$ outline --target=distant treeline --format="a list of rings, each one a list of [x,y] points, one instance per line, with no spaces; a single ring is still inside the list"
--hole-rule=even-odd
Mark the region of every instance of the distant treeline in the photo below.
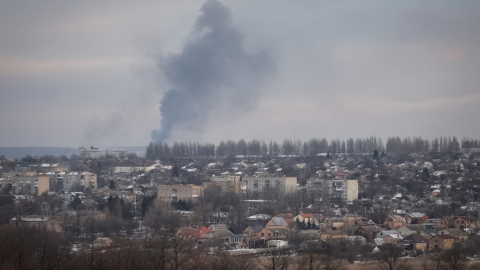
[[[210,143],[188,142],[176,142],[171,145],[164,143],[157,143],[151,142],[146,148],[146,157],[150,159],[157,159],[173,157],[231,157],[241,155],[248,156],[266,156],[293,155],[313,156],[322,153],[330,152],[332,154],[340,153],[357,154],[371,153],[375,150],[380,152],[397,153],[437,152],[458,151],[462,148],[478,148],[480,145],[480,141],[464,138],[460,144],[456,137],[442,137],[436,138],[430,141],[421,137],[409,137],[405,138],[395,137],[389,137],[385,145],[381,139],[374,136],[367,138],[362,138],[343,140],[331,140],[314,138],[303,142],[299,139],[295,140],[287,139],[280,143],[274,141],[266,142],[262,140],[258,140],[246,141],[242,139],[237,142],[232,140],[222,141],[218,144]]]

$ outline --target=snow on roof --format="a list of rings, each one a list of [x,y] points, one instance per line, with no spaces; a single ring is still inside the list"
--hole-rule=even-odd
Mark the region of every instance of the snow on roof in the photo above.
[[[393,233],[395,234],[390,234],[385,236],[389,236],[395,239],[401,239],[403,238],[399,235],[397,234],[399,233]]]
[[[398,234],[397,233],[397,231],[395,230],[384,230],[380,232],[384,235]]]
[[[271,216],[267,214],[255,214],[257,215],[253,215],[246,218],[248,220],[267,220],[271,218]]]
[[[401,198],[402,196],[402,194],[400,193],[398,193],[394,195],[393,198]]]
[[[414,212],[410,214],[412,215],[411,216],[415,217],[416,218],[421,218],[426,215],[423,213],[418,212]]]
[[[31,222],[44,222],[50,219],[47,217],[31,215],[32,216],[24,216],[19,218],[18,220],[20,221]],[[17,219],[15,216],[13,219],[12,217],[12,221],[16,221]]]
[[[236,172],[238,173],[234,173],[237,175],[242,175],[242,172]]]
[[[50,167],[50,164],[42,164],[41,167]]]

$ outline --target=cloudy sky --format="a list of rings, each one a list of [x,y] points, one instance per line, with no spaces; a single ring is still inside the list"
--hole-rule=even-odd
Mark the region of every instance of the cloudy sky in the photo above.
[[[260,51],[267,55],[269,72],[262,76],[261,83],[235,84],[230,99],[215,91],[200,103],[208,114],[201,119],[202,127],[183,124],[174,128],[168,140],[218,141],[222,139],[269,139],[325,137],[330,139],[371,136],[422,136],[428,138],[444,135],[479,137],[480,91],[480,1],[444,0],[427,1],[262,0],[222,1],[231,13],[231,27],[240,33],[240,55],[257,56]],[[151,131],[160,128],[160,99],[177,83],[166,70],[174,59],[189,59],[188,48],[199,34],[197,17],[201,16],[203,1],[157,0],[153,1],[19,1],[8,0],[0,2],[0,146],[143,146],[151,140]],[[264,70],[240,70],[239,74],[250,83],[253,75]],[[229,77],[236,75],[237,69],[229,69]]]

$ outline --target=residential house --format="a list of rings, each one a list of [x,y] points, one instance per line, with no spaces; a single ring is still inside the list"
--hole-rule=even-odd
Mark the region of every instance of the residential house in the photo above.
[[[287,238],[288,236],[288,231],[286,228],[282,227],[266,227],[260,231],[260,236],[262,239],[271,240],[283,240]]]
[[[342,239],[348,239],[348,234],[347,236],[346,232],[338,230],[329,230],[331,231],[322,232],[320,236],[320,239],[323,240]]]
[[[367,224],[367,219],[364,217],[360,215],[354,214],[345,214],[342,218],[342,219],[345,223],[347,226],[351,226],[356,225],[356,226],[365,225]]]
[[[437,233],[440,235],[450,235],[455,237],[455,243],[465,242],[468,241],[468,234],[464,231],[458,228],[447,228],[449,229],[442,230]]]
[[[401,228],[397,229],[397,232],[403,237],[405,237],[412,234],[421,234],[422,230],[423,232],[423,228],[421,225],[417,224],[411,224],[403,226]]]
[[[384,236],[383,239],[383,243],[385,244],[389,244],[395,246],[397,246],[398,241],[402,239],[403,238],[396,233],[394,234],[389,234]]]
[[[273,217],[265,226],[265,227],[270,228],[288,228],[289,226],[288,224],[283,217]]]
[[[379,232],[378,232],[376,236],[376,238],[382,238],[387,235],[393,234],[397,234],[398,232],[395,230],[383,230]]]
[[[44,216],[36,215],[24,215],[26,216],[15,217],[10,220],[10,226],[15,226],[30,227],[48,231],[57,232],[62,232],[62,227],[60,221],[57,220],[53,218]]]
[[[434,228],[440,230],[444,230],[448,228],[452,228],[455,227],[455,219],[452,217],[446,216],[448,217],[444,217],[441,219],[439,219],[433,227]]]
[[[249,226],[242,232],[246,235],[251,236],[259,236],[260,233],[263,228],[263,226],[259,225],[251,225],[253,226]]]
[[[448,250],[453,248],[455,237],[454,237],[450,235],[437,235],[428,240],[428,245],[430,249],[443,250]]]
[[[466,228],[474,227],[478,228],[480,224],[480,220],[479,219],[475,217],[470,217],[462,216],[455,219],[455,228],[465,229]]]
[[[384,224],[385,226],[391,230],[395,230],[402,227],[402,226],[406,225],[406,222],[404,218],[398,215],[390,215],[385,219]]]
[[[409,224],[421,224],[426,222],[429,218],[425,213],[415,212],[411,213],[408,213],[406,216],[408,225]]]
[[[401,244],[405,244],[410,245],[412,250],[415,250],[423,252],[427,251],[428,247],[428,239],[418,234],[411,234],[401,240],[400,243]]]
[[[360,235],[364,236],[367,240],[367,242],[372,243],[376,237],[377,233],[378,233],[382,230],[377,226],[361,226],[357,229],[357,233]]]

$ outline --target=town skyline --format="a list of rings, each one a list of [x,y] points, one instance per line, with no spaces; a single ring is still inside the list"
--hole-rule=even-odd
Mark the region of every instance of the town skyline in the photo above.
[[[359,5],[354,2],[303,1],[299,3],[242,1],[220,1],[223,12],[204,13],[204,0],[181,3],[173,1],[142,1],[142,5],[125,1],[103,2],[94,8],[87,3],[38,5],[15,2],[3,3],[0,16],[2,41],[0,49],[0,114],[9,116],[0,118],[0,146],[111,146],[146,145],[151,139],[151,131],[159,128],[164,115],[159,113],[160,101],[170,89],[178,89],[178,80],[165,69],[176,67],[174,59],[180,59],[195,45],[197,20],[207,13],[217,19],[226,14],[230,29],[237,33],[239,50],[229,58],[257,56],[262,52],[271,57],[260,65],[270,70],[255,85],[229,84],[235,91],[224,97],[217,91],[209,98],[217,103],[202,102],[201,110],[207,114],[198,120],[191,114],[185,117],[199,124],[178,124],[167,141],[219,141],[223,139],[237,140],[298,138],[303,140],[313,137],[340,138],[357,137],[420,136],[430,139],[441,135],[476,137],[480,129],[468,120],[480,113],[477,70],[479,65],[476,49],[480,44],[477,37],[479,5],[468,1],[449,2],[441,1],[431,5],[427,2],[407,1],[387,3],[376,1]],[[223,65],[228,72],[241,73],[255,81],[245,69],[231,69]],[[217,41],[217,48],[226,48]],[[246,65],[254,63],[241,60]]]

